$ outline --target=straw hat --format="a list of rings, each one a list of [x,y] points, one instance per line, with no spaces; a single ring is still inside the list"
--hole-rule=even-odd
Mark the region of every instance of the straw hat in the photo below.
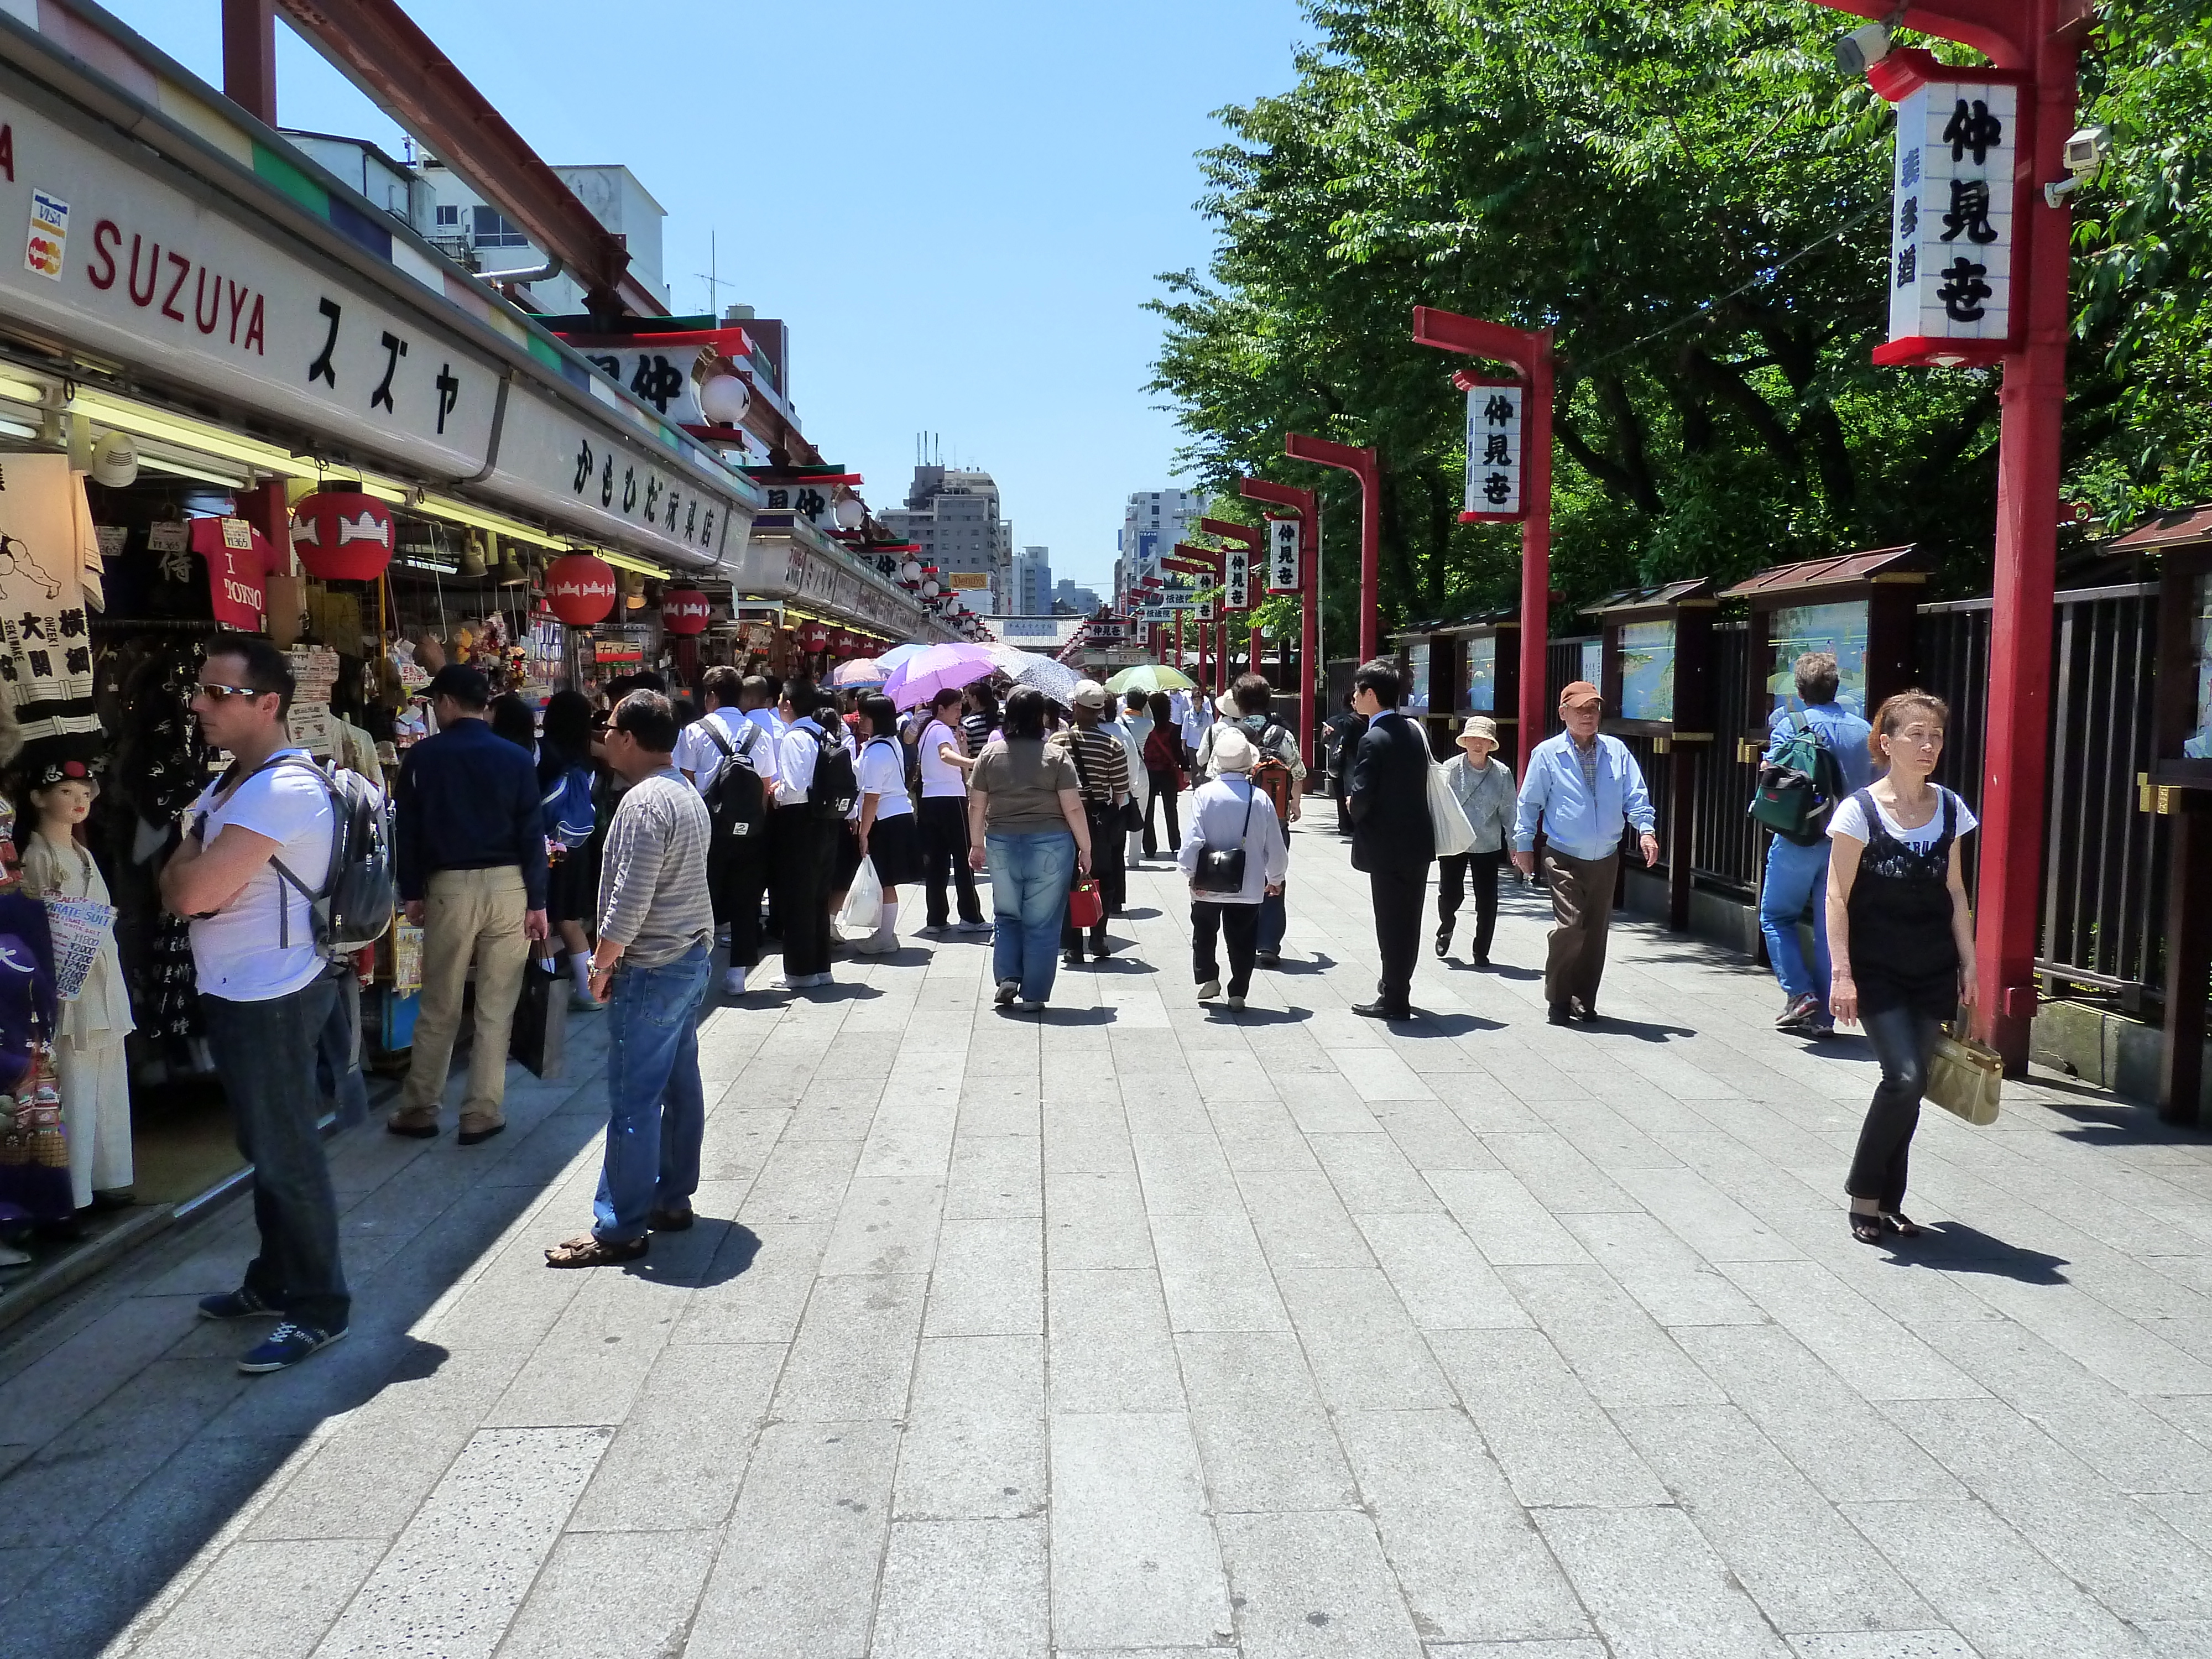
[[[1474,715],[1467,720],[1455,740],[1464,746],[1470,739],[1480,738],[1488,741],[1494,748],[1498,744],[1498,735],[1494,720],[1489,716]]]
[[[1221,773],[1249,773],[1257,761],[1257,750],[1250,739],[1242,730],[1232,727],[1218,730],[1212,744],[1210,758]]]

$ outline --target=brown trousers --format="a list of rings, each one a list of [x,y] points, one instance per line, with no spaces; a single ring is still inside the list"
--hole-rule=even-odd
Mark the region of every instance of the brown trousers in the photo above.
[[[1597,861],[1576,859],[1547,848],[1542,862],[1554,908],[1555,924],[1550,933],[1544,983],[1547,1002],[1557,1006],[1576,998],[1594,1007],[1606,960],[1607,943],[1620,861],[1618,852]]]
[[[471,963],[476,969],[474,1033],[460,1123],[468,1131],[503,1122],[503,1096],[512,1022],[531,948],[525,933],[528,896],[518,866],[434,872],[426,884],[422,980],[409,1070],[392,1121],[408,1124],[436,1124],[462,1016]]]

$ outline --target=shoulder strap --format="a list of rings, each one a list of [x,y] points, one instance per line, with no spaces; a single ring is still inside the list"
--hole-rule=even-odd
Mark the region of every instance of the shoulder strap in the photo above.
[[[732,757],[738,751],[723,734],[719,725],[708,715],[702,718],[700,723],[707,732],[710,739],[720,750],[725,758]]]

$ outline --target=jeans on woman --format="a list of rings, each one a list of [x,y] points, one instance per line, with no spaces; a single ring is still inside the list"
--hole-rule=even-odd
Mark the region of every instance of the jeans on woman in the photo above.
[[[1878,1200],[1881,1210],[1893,1212],[1901,1208],[1906,1187],[1911,1140],[1917,1127],[1930,1060],[1942,1025],[1940,1019],[1908,1006],[1875,1012],[1862,1011],[1860,1021],[1881,1068],[1881,1079],[1874,1095],[1846,1182],[1846,1190],[1853,1198]]]
[[[1060,830],[1024,833],[986,833],[986,842],[996,926],[994,941],[994,980],[1018,981],[1023,1000],[1039,1002],[1048,1000],[1056,975],[1060,934],[1077,849],[1072,832]]]
[[[608,1088],[609,1119],[602,1175],[595,1199],[593,1234],[605,1243],[627,1243],[646,1236],[651,1211],[686,1209],[700,1180],[704,1109],[695,1024],[708,990],[711,964],[710,946],[702,943],[675,961],[655,967],[619,966],[613,978],[609,1010]]]
[[[1148,795],[1142,842],[1146,857],[1158,856],[1158,844],[1152,806],[1158,804],[1164,813],[1167,841],[1170,854],[1179,851],[1181,841],[1177,814],[1180,779],[1176,771],[1147,769]]]

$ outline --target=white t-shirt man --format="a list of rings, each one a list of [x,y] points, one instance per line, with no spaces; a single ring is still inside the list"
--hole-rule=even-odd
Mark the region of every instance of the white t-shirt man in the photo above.
[[[959,728],[933,717],[927,722],[916,740],[923,798],[964,798],[967,793],[965,773],[944,759],[939,752],[940,745],[950,744],[956,751],[964,753],[964,744]]]
[[[188,924],[199,990],[234,1002],[269,1000],[290,994],[315,981],[329,966],[315,946],[311,901],[277,873],[272,863],[264,863],[228,907]],[[319,889],[329,873],[336,822],[327,788],[307,767],[289,762],[254,772],[217,805],[218,779],[195,802],[194,814],[205,813],[203,838],[209,848],[232,824],[278,842],[273,856],[311,889]],[[286,747],[272,755],[309,760],[303,750]]]
[[[772,781],[775,775],[774,742],[768,735],[750,729],[749,717],[732,708],[716,708],[682,730],[672,760],[678,770],[691,774],[695,787],[703,796],[725,754],[739,754],[763,780]],[[706,728],[711,725],[727,745],[726,750]],[[745,752],[749,740],[751,752]]]
[[[912,800],[906,786],[903,747],[895,738],[872,738],[862,746],[856,769],[859,793],[863,798],[871,793],[879,796],[876,815],[878,820],[913,812]]]

